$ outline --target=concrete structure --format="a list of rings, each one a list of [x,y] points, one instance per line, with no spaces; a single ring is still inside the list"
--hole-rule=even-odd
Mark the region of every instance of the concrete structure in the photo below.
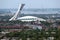
[[[36,17],[34,16],[24,16],[22,17],[16,19],[18,20],[25,21],[29,22],[32,21],[47,21],[45,19]]]
[[[21,4],[21,5],[19,5],[19,7],[16,13],[15,14],[11,19],[9,19],[9,21],[16,20],[16,19],[19,13],[21,13],[21,12],[25,4]],[[20,7],[21,6],[21,7]]]
[[[9,21],[16,20],[27,21],[38,21],[36,20],[41,21],[47,21],[45,20],[44,19],[32,16],[28,16],[20,17],[18,19],[18,14],[21,13],[22,10],[24,6],[24,4],[22,4],[20,8],[20,4],[18,10],[15,14],[10,20],[9,18]]]

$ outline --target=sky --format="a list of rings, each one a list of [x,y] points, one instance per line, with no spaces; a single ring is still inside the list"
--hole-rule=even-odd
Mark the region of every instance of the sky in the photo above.
[[[60,8],[60,0],[0,0],[0,9],[4,9],[13,8],[18,8],[19,4],[25,4],[24,8]]]

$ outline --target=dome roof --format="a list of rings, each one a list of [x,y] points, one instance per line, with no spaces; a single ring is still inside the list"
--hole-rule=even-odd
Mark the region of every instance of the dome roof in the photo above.
[[[37,20],[41,21],[45,21],[45,19],[40,18],[33,16],[25,16],[17,18],[17,20],[26,21],[37,21]]]
[[[24,17],[20,17],[17,19],[28,18],[36,18],[38,17],[30,16],[22,16]]]

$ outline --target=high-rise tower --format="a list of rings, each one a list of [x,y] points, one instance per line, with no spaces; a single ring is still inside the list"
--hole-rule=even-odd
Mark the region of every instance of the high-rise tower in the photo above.
[[[21,13],[22,10],[25,4],[21,4],[20,6],[19,4],[19,7],[17,11],[14,16],[10,19],[9,20],[9,21],[16,20],[19,13]]]

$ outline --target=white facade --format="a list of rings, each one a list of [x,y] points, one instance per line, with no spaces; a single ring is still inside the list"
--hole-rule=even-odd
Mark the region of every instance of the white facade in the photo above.
[[[25,17],[20,17],[16,19],[18,20],[25,21],[29,21],[27,22],[32,21],[47,21],[44,19],[32,16],[23,16]]]
[[[20,6],[19,4],[19,7],[17,11],[14,16],[10,19],[9,20],[9,21],[16,20],[17,17],[19,13],[21,13],[22,10],[25,4],[21,4]]]
[[[14,16],[10,19],[9,20],[9,21],[16,20],[26,21],[30,22],[28,21],[47,21],[44,19],[32,16],[27,16],[19,17],[18,19],[18,14],[21,13],[22,10],[25,4],[21,4],[20,6],[19,4],[19,7],[17,11]]]

